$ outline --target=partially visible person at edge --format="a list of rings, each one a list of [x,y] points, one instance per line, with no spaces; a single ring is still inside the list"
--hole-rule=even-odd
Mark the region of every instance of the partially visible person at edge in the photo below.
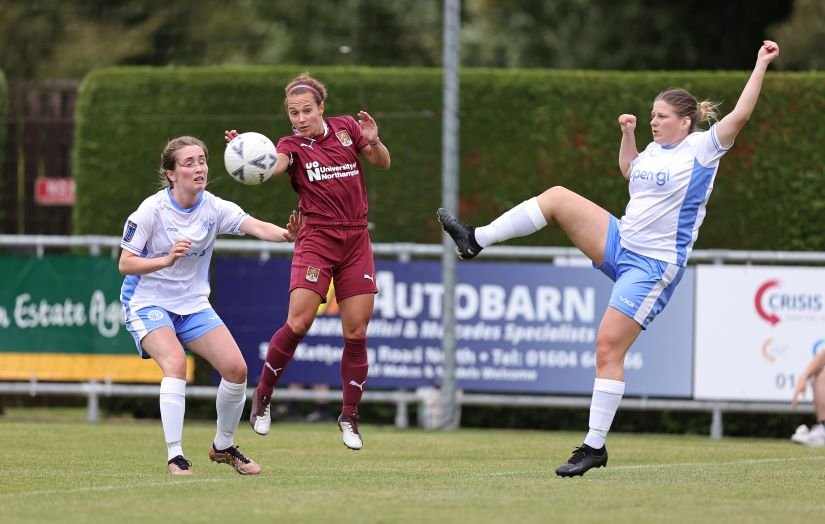
[[[823,369],[825,365],[825,349],[819,351],[813,358],[798,379],[791,401],[793,407],[796,407],[799,398],[804,396],[807,385],[810,379],[813,393],[813,405],[817,422],[809,428],[804,424],[799,426],[790,439],[794,442],[812,447],[825,447],[825,373]]]
[[[260,474],[261,467],[240,452],[234,444],[234,436],[245,405],[247,370],[241,351],[227,328],[210,305],[208,271],[217,234],[250,235],[273,242],[293,241],[300,226],[300,218],[293,211],[287,229],[251,217],[236,204],[222,199],[205,190],[208,182],[208,150],[201,140],[186,135],[169,141],[162,151],[159,171],[162,189],[148,198],[127,218],[122,239],[119,270],[125,277],[121,292],[127,330],[133,335],[140,357],[154,359],[162,370],[163,377],[160,384],[160,412],[167,448],[167,472],[173,475],[192,475],[192,463],[187,459],[182,447],[187,365],[184,347],[207,360],[222,377],[216,397],[217,433],[207,454],[212,461],[231,465],[241,475]]]
[[[284,105],[293,130],[291,135],[280,138],[277,145],[277,158],[274,174],[288,173],[291,184],[298,195],[298,206],[303,218],[303,225],[297,236],[291,270],[289,307],[286,321],[272,336],[250,415],[250,423],[256,433],[266,436],[271,426],[270,405],[273,391],[299,344],[312,325],[320,304],[325,302],[330,282],[334,277],[336,298],[340,308],[344,343],[340,368],[343,390],[343,404],[338,423],[345,445],[352,450],[362,449],[363,443],[359,428],[358,406],[365,388],[368,372],[367,343],[367,327],[373,311],[376,288],[373,254],[367,227],[368,203],[361,158],[384,171],[390,167],[390,153],[380,139],[376,122],[370,114],[360,110],[357,121],[351,116],[324,116],[327,90],[323,84],[305,72],[286,85]],[[224,133],[227,142],[238,135],[236,129]]]
[[[596,373],[590,410],[589,429],[582,445],[576,448],[568,461],[557,468],[556,473],[561,476],[582,475],[591,468],[606,466],[608,458],[605,440],[625,390],[624,361],[626,353],[641,331],[662,311],[682,276],[703,219],[721,157],[733,146],[735,138],[749,119],[757,101],[768,65],[779,55],[779,46],[773,41],[764,41],[758,52],[755,66],[732,112],[704,131],[696,130],[699,122],[715,120],[716,103],[700,101],[683,89],[668,89],[658,94],[653,102],[650,122],[653,141],[640,154],[635,141],[636,115],[623,114],[617,119],[622,135],[618,159],[620,172],[629,182],[630,201],[620,221],[598,205],[563,187],[555,186],[507,211],[487,226],[477,227],[461,222],[445,209],[439,209],[437,214],[443,228],[457,244],[457,252],[462,259],[474,258],[484,247],[536,232],[554,220],[577,248],[592,261],[594,266],[616,282],[596,336]]]

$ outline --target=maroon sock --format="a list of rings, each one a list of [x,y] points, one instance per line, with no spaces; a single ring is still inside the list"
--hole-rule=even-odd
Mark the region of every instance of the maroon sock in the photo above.
[[[264,366],[263,365],[261,376],[256,390],[258,394],[272,395],[274,389],[303,337],[295,335],[286,322],[279,330],[275,332],[270,341]]]
[[[344,339],[344,348],[340,367],[343,386],[343,400],[342,415],[357,413],[358,404],[362,397],[368,374],[368,360],[366,346],[366,339]]]

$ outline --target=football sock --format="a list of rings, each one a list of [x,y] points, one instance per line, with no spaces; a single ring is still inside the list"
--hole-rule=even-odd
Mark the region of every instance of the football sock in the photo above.
[[[286,322],[271,338],[260,380],[257,389],[258,394],[271,395],[286,367],[303,337],[295,334]]]
[[[185,390],[186,384],[185,380],[169,377],[163,377],[160,386],[160,411],[163,430],[168,452],[168,460],[183,454],[182,447],[182,431],[185,409]]]
[[[534,197],[517,205],[497,218],[487,226],[477,227],[475,231],[475,239],[482,248],[513,238],[529,235],[541,229],[547,225],[547,221],[540,208],[537,197]]]
[[[343,401],[342,414],[346,415],[357,412],[358,404],[362,397],[368,374],[368,360],[366,348],[366,339],[345,339],[344,347],[340,369],[343,387]]]
[[[246,382],[242,383],[234,383],[221,379],[218,389],[216,400],[217,422],[217,432],[214,440],[214,444],[217,450],[223,450],[233,445],[233,436],[236,431],[245,405],[246,397]]]
[[[589,430],[583,442],[594,449],[600,449],[604,446],[607,435],[625,390],[625,383],[620,381],[596,378],[594,382],[593,394],[590,409]]]

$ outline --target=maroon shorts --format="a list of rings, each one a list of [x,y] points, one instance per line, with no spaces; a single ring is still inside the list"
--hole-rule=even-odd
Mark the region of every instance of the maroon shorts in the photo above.
[[[370,238],[366,227],[329,226],[319,227],[305,224],[300,231],[295,243],[294,255],[291,268],[290,292],[296,288],[307,288],[319,294],[325,303],[331,279],[334,279],[335,295],[338,302],[353,296],[378,293],[375,281],[375,268]]]

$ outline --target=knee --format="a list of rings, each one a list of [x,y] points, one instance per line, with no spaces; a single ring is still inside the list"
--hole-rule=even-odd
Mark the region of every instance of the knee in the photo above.
[[[563,186],[552,186],[546,190],[538,197],[540,201],[555,202],[563,198],[571,192]]]
[[[223,369],[219,370],[222,377],[229,382],[240,384],[246,382],[247,378],[247,367],[243,357],[226,365]]]
[[[301,338],[305,336],[309,330],[313,322],[314,318],[300,316],[288,319],[287,324],[294,335]]]
[[[343,334],[344,338],[351,339],[365,339],[367,335],[367,323],[362,325],[357,326],[347,329],[345,329]]]
[[[617,343],[608,337],[602,336],[598,336],[596,342],[596,369],[603,369],[617,364],[621,364],[622,352]]]
[[[161,360],[156,360],[161,368],[163,376],[179,378],[185,379],[187,375],[187,361],[184,353],[180,351],[180,353]]]

